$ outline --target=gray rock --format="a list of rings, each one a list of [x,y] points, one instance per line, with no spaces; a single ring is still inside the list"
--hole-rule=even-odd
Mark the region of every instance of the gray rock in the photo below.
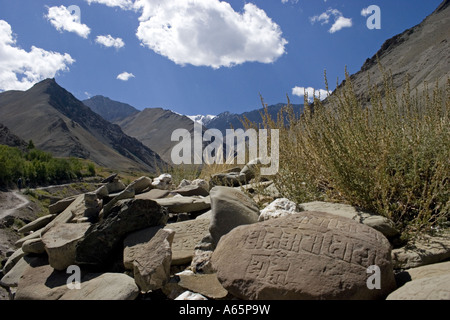
[[[133,199],[135,196],[135,192],[133,188],[129,188],[124,190],[118,194],[113,197],[110,201],[103,206],[102,213],[100,214],[100,218],[102,219],[106,218],[111,210],[112,206],[113,208],[117,202],[121,200],[129,199]]]
[[[28,266],[23,273],[18,285],[14,300],[58,300],[68,289],[66,284],[69,276],[65,271],[58,271],[54,269],[49,265],[46,257],[42,256]]]
[[[424,278],[433,277],[442,275],[450,273],[450,261],[446,261],[448,262],[437,263],[429,265],[413,268],[407,270],[407,272],[412,280],[416,280]]]
[[[121,181],[116,178],[113,178],[115,179],[111,182],[109,182],[105,185],[108,191],[108,194],[111,194],[121,192],[126,188],[125,184]]]
[[[237,226],[245,224],[251,224],[258,221],[259,214],[259,210],[255,202],[242,192],[232,188],[219,186],[213,188],[210,192],[212,213],[210,226],[209,230],[214,244],[217,244],[220,238]]]
[[[133,265],[134,260],[142,254],[142,251],[144,251],[149,241],[155,236],[157,232],[163,228],[163,226],[156,226],[143,229],[129,233],[125,238],[123,242],[124,249],[123,252],[123,263],[125,268],[129,270],[133,270],[134,266]]]
[[[135,196],[136,199],[150,199],[152,200],[159,199],[167,197],[170,193],[170,191],[169,190],[153,189],[149,191]]]
[[[8,273],[12,268],[25,254],[21,247],[20,249],[19,247],[10,257],[9,256],[3,268],[3,273],[4,275]]]
[[[222,237],[213,254],[212,261],[219,280],[226,290],[235,296],[244,299],[274,299],[291,300],[318,299],[322,300],[337,299],[380,299],[385,297],[396,288],[390,253],[391,249],[388,240],[379,232],[369,227],[346,218],[319,212],[303,212],[290,216],[238,227]],[[380,271],[381,290],[372,290],[367,287],[368,276],[367,269],[374,265],[378,266]]]
[[[189,271],[185,271],[177,274],[180,280],[178,284],[183,288],[190,291],[212,299],[222,299],[226,297],[228,293],[222,286],[218,280],[216,274],[197,274],[193,272]]]
[[[63,212],[58,215],[50,222],[44,227],[16,241],[15,246],[21,247],[24,242],[31,239],[38,238],[44,233],[52,227],[57,224],[70,222],[75,216],[79,211],[80,208],[84,208],[84,195],[79,195]]]
[[[209,224],[210,224],[208,220],[192,220],[188,221],[180,222],[169,224],[164,228],[167,229],[174,230],[175,234],[172,244],[172,265],[181,265],[190,263],[194,254],[194,250],[196,245],[209,233]]]
[[[399,235],[398,229],[396,231],[395,225],[392,221],[387,218],[383,217],[359,210],[358,208],[346,204],[315,201],[316,202],[303,203],[299,205],[299,208],[304,211],[314,211],[325,212],[336,215],[348,218],[359,222],[367,225],[381,232],[390,240]]]
[[[116,173],[115,173],[111,175],[101,181],[101,183],[109,183],[114,181],[114,179],[115,181],[118,174]]]
[[[146,189],[151,188],[152,188],[152,180],[149,178],[145,176],[143,176],[135,180],[126,187],[126,189],[134,189],[135,193],[135,194],[139,194],[145,191]]]
[[[108,189],[106,185],[102,185],[96,190],[94,192],[100,200],[108,196],[109,194],[109,193]]]
[[[134,252],[133,269],[135,282],[139,287],[141,291],[146,292],[161,289],[169,281],[172,252],[171,251],[171,245],[174,236],[174,232],[166,229],[160,229],[150,241],[140,246]]]
[[[35,231],[40,229],[44,227],[53,220],[56,216],[55,214],[50,214],[45,216],[44,216],[37,219],[29,223],[18,230],[18,232],[22,233],[26,233],[31,231]]]
[[[127,275],[119,273],[103,273],[99,274],[88,274],[82,278],[79,290],[67,290],[58,300],[88,300],[92,301],[105,300],[135,300],[139,294],[139,289],[135,283],[133,278]]]
[[[177,193],[181,195],[182,196],[201,196],[205,197],[209,196],[209,192],[204,188],[202,186],[194,185],[188,185],[177,189],[173,191],[173,193]]]
[[[108,216],[101,221],[91,227],[82,241],[78,243],[76,254],[76,261],[81,264],[103,265],[108,262],[112,251],[120,245],[125,235],[134,231],[154,226],[163,225],[167,223],[168,213],[153,200],[134,199],[130,200],[120,200],[111,210]]]
[[[211,235],[208,233],[195,247],[194,251],[194,255],[191,262],[190,269],[197,273],[210,274],[214,272],[211,262],[211,258],[215,247],[212,240]]]
[[[412,240],[404,247],[392,250],[392,257],[394,264],[394,268],[399,269],[408,269],[444,261],[450,258],[450,230],[448,229],[439,234],[431,236],[429,235],[424,235]]]
[[[45,246],[45,250],[48,255],[49,263],[55,270],[66,270],[68,266],[76,264],[75,262],[77,245],[82,241],[91,225],[90,223],[67,223],[56,225],[42,235],[42,241]]]
[[[168,198],[156,199],[155,201],[160,205],[168,208],[169,212],[176,213],[185,213],[200,211],[212,208],[211,207],[211,202],[209,197],[190,197],[174,196],[176,197]]]
[[[450,300],[450,273],[448,273],[437,276],[423,278],[409,282],[404,285],[390,294],[387,298],[387,300]]]
[[[285,198],[280,198],[275,200],[263,209],[260,212],[259,221],[263,221],[277,218],[294,214],[300,211],[295,203]]]
[[[22,246],[22,249],[24,253],[29,253],[40,254],[45,253],[45,246],[41,238],[33,238],[35,239],[31,239],[24,242]]]
[[[49,214],[53,215],[54,214],[58,214],[62,212],[77,198],[76,196],[72,196],[58,201],[56,203],[49,205]]]
[[[24,256],[23,256],[1,279],[0,281],[0,285],[4,286],[5,287],[17,287],[20,280],[25,271],[27,270],[30,265],[32,265],[37,262],[39,258],[38,257]]]
[[[67,285],[70,275],[65,271],[58,271],[52,268],[48,263],[46,257],[41,256],[33,259],[28,265],[24,271],[18,284],[17,291],[15,297],[16,300],[56,300],[60,299],[65,300],[121,300],[134,299],[139,295],[139,290],[133,279],[125,274],[115,273],[94,274],[90,273],[85,274],[81,269],[80,289],[70,289]]]

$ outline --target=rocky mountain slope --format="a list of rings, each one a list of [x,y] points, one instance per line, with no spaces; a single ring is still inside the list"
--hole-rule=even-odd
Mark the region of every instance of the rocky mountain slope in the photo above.
[[[27,144],[26,142],[16,135],[10,131],[7,127],[0,123],[0,145],[6,145],[12,147],[17,147],[23,150],[26,148]]]
[[[140,112],[132,115],[120,121],[116,122],[126,134],[136,138],[149,148],[156,151],[166,162],[171,162],[171,153],[172,149],[179,141],[173,142],[171,140],[172,132],[177,129],[186,129],[191,133],[191,137],[193,137],[194,127],[194,123],[192,120],[185,116],[180,115],[171,111],[160,108],[147,108]]]
[[[224,112],[220,114],[206,124],[206,127],[209,128],[219,129],[224,135],[227,129],[233,128],[236,129],[240,128],[244,128],[242,121],[247,118],[250,122],[260,124],[263,122],[261,114],[264,114],[264,108],[261,108],[247,112],[236,114],[228,112]],[[269,106],[267,108],[268,112],[272,119],[277,119],[278,112],[287,104],[279,103],[278,104]],[[302,113],[303,105],[293,105],[294,110]]]
[[[24,140],[33,140],[36,147],[60,157],[77,157],[91,160],[102,166],[118,169],[155,171],[155,165],[165,165],[158,154],[151,150],[136,139],[129,137],[116,125],[109,123],[78,100],[70,93],[58,85],[54,79],[46,79],[26,91],[8,91],[0,94],[0,117],[5,125]]]
[[[437,81],[439,87],[444,88],[450,75],[450,0],[444,0],[436,10],[419,24],[385,41],[379,51],[371,58],[366,60],[360,71],[350,77],[353,84],[356,94],[366,100],[368,99],[367,84],[368,76],[370,76],[371,83],[382,87],[383,79],[382,74],[379,69],[378,60],[386,71],[391,71],[393,78],[394,86],[400,90],[407,76],[409,77],[410,87],[413,92],[417,89],[420,94],[424,89],[424,84],[427,83],[432,89]]]
[[[127,117],[135,114],[140,111],[128,104],[115,101],[101,95],[97,95],[89,99],[81,101],[86,105],[91,108],[91,110],[102,116],[106,120],[112,123],[122,120]]]

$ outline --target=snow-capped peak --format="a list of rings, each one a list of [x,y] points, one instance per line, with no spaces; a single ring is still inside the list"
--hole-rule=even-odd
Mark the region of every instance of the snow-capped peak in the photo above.
[[[196,115],[192,116],[186,116],[195,122],[202,124],[203,126],[207,126],[208,123],[215,118],[217,117],[213,115]]]

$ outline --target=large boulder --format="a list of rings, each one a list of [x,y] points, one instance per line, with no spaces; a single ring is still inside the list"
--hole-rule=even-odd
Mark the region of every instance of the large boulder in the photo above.
[[[139,178],[130,183],[126,188],[127,189],[133,189],[137,195],[145,191],[146,189],[151,188],[152,188],[152,180],[149,178],[145,176],[143,176]]]
[[[175,234],[172,245],[172,265],[182,265],[190,263],[194,255],[195,246],[209,233],[209,220],[205,219],[193,220],[180,222],[169,224],[164,228],[175,231]]]
[[[210,190],[211,204],[211,211],[212,209],[210,228],[210,233],[214,244],[218,243],[221,237],[239,225],[250,224],[257,222],[260,213],[259,209],[254,201],[241,191],[229,187],[217,186]]]
[[[66,284],[69,276],[65,271],[58,271],[54,269],[49,265],[46,256],[41,256],[37,261],[33,261],[24,271],[20,279],[15,296],[15,300],[58,300],[68,289]]]
[[[139,295],[139,290],[133,278],[124,274],[116,273],[107,273],[101,274],[95,273],[86,273],[81,270],[80,279],[80,285],[79,289],[69,289],[68,284],[70,275],[64,271],[58,271],[54,269],[49,265],[45,256],[41,256],[30,260],[19,281],[15,297],[16,300],[56,300],[60,299],[65,300],[125,300],[134,299]]]
[[[34,257],[26,255],[19,259],[17,263],[0,279],[0,285],[6,287],[17,287],[19,282],[20,282],[23,275],[30,265],[33,265],[39,261],[39,257]]]
[[[421,278],[407,283],[401,287],[390,294],[387,298],[387,300],[450,300],[450,271],[448,273],[436,276]]]
[[[133,266],[134,278],[141,291],[146,292],[161,289],[169,281],[172,252],[171,251],[171,244],[175,233],[171,230],[161,229],[151,238],[151,240],[135,249],[133,253]]]
[[[149,227],[166,224],[168,217],[167,211],[152,200],[133,199],[131,200],[119,200],[116,204],[110,211],[108,216],[101,221],[90,228],[82,241],[78,243],[76,253],[76,262],[82,264],[103,265],[110,261],[111,254],[121,243],[125,235],[132,232]]]
[[[105,300],[134,300],[139,294],[139,289],[135,283],[133,278],[127,275],[119,273],[96,273],[98,274],[90,273],[81,278],[80,289],[67,290],[58,300],[88,300],[92,301]]]
[[[319,212],[303,212],[290,216],[266,221],[255,224],[237,227],[221,239],[212,257],[212,264],[222,285],[234,296],[244,299],[271,299],[293,300],[316,299],[324,300],[335,299],[380,299],[385,297],[396,288],[391,259],[391,248],[389,242],[380,232],[352,220]],[[369,289],[369,278],[372,265],[379,268],[380,289]]]
[[[49,259],[49,263],[55,270],[64,270],[69,266],[75,264],[76,252],[76,248],[79,242],[81,242],[91,225],[90,223],[65,223],[56,225],[42,235],[42,240]]]

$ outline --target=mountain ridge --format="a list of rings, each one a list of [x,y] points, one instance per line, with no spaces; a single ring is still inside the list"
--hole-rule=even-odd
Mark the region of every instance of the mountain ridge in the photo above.
[[[126,135],[118,125],[111,124],[82,103],[69,92],[58,85],[54,79],[45,79],[26,91],[7,91],[0,94],[0,116],[4,124],[24,140],[33,140],[36,146],[45,151],[50,152],[56,156],[67,157],[72,156],[91,160],[102,166],[118,169],[156,171],[155,163],[162,166],[165,164],[158,155],[136,139]]]

